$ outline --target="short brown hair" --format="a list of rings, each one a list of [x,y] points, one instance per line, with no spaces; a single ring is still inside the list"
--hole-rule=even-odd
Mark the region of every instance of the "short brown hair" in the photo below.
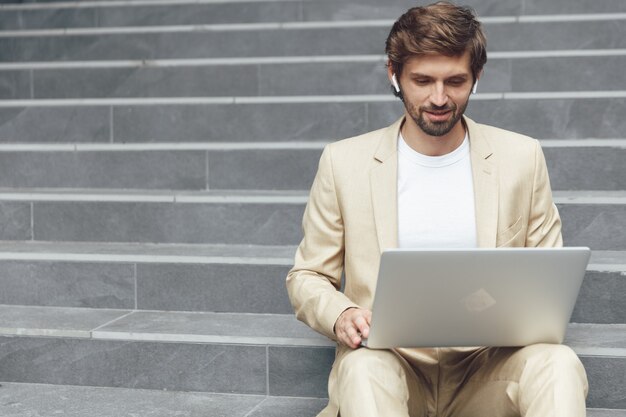
[[[441,1],[427,6],[411,8],[395,22],[386,41],[385,50],[394,73],[400,75],[404,64],[413,56],[433,54],[440,54],[448,56],[461,56],[468,50],[470,54],[470,67],[475,81],[487,60],[486,51],[486,40],[482,30],[481,25],[472,9],[465,6],[461,7],[445,1]]]

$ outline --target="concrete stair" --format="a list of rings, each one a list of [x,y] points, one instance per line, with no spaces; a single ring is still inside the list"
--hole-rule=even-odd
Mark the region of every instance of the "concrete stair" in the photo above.
[[[286,56],[297,55],[346,55],[379,54],[393,21],[389,19],[353,21],[278,22],[270,23],[187,25],[148,27],[51,29],[6,31],[0,39],[0,46],[8,59],[19,62],[50,60],[135,60],[195,58],[199,56],[210,57]],[[486,35],[492,51],[525,50],[542,51],[554,49],[588,49],[621,48],[626,47],[624,14],[590,15],[586,18],[569,21],[558,18],[529,16],[524,18],[512,16],[502,18],[484,19]],[[577,36],[581,32],[594,34],[594,39],[588,39]],[[550,36],[550,42],[546,42],[546,36]]]
[[[235,97],[256,96],[261,97],[327,95],[379,94],[387,96],[389,92],[383,55],[329,55],[267,58],[263,60],[247,58],[234,59],[218,58],[178,60],[170,59],[158,59],[147,63],[140,61],[114,61],[111,67],[96,66],[93,62],[76,61],[43,63],[39,62],[3,64],[0,75],[2,99],[41,99],[181,97]],[[598,57],[585,50],[562,51],[562,56],[541,57],[540,53],[517,56],[506,52],[490,56],[487,74],[480,84],[482,93],[523,92],[600,91],[607,87],[606,80],[611,79],[615,86],[626,85],[626,75],[618,69],[626,67],[626,50],[605,51],[602,67],[598,67]],[[575,66],[579,70],[566,78],[559,75]]]
[[[413,2],[368,0],[146,1],[14,1],[0,4],[0,289],[0,390],[0,415],[13,416],[63,415],[74,416],[314,416],[325,404],[327,377],[333,357],[332,344],[294,319],[283,282],[301,236],[300,220],[323,144],[387,125],[401,115],[401,106],[390,93],[385,77],[383,44],[392,21]],[[579,0],[476,0],[471,3],[484,18],[490,53],[485,74],[467,112],[474,119],[531,135],[542,141],[563,223],[566,244],[591,246],[593,254],[566,338],[585,363],[591,384],[587,413],[593,417],[626,417],[626,207],[626,77],[621,69],[626,62],[626,8],[621,0],[590,2]]]

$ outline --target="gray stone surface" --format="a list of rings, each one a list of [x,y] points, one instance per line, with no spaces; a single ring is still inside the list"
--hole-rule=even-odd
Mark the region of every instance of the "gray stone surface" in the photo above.
[[[511,60],[511,91],[535,91],[539,92],[554,91],[611,91],[626,85],[626,74],[621,69],[626,66],[626,56],[606,56],[601,58],[597,57],[560,57],[521,59]],[[492,64],[499,61],[491,61],[486,66],[485,78],[488,78]]]
[[[93,27],[97,25],[96,9],[78,8],[66,8],[64,9],[24,10],[4,10],[0,11],[0,26],[4,30],[22,30],[46,28],[60,28]]]
[[[218,23],[264,22],[308,20],[315,21],[363,19],[379,18],[394,19],[416,3],[405,0],[388,1],[384,7],[371,0],[363,1],[319,1],[257,2],[230,4],[211,4],[189,5],[183,8],[170,5],[163,6],[87,8],[34,11],[3,11],[0,15],[0,22],[8,29],[48,28],[56,27],[160,25]],[[624,12],[624,5],[618,0],[608,0],[590,3],[583,0],[565,2],[553,1],[548,2],[536,0],[512,0],[502,1],[487,0],[472,2],[471,6],[475,8],[480,17],[506,15],[563,13],[563,9],[570,13],[593,13]]]
[[[27,99],[31,97],[30,76],[29,71],[0,71],[0,99],[6,99],[10,100],[15,99]]]
[[[7,256],[7,252],[22,256],[33,255],[30,259],[35,260],[39,256],[68,256],[64,261],[76,260],[77,256],[86,261],[100,261],[99,256],[111,256],[132,255],[154,257],[153,263],[163,258],[178,258],[177,262],[183,262],[184,258],[205,259],[205,263],[216,263],[215,259],[222,259],[221,264],[226,259],[232,260],[236,258],[236,263],[254,262],[259,263],[261,259],[265,265],[287,265],[292,262],[296,250],[296,246],[250,245],[202,244],[167,244],[163,243],[153,244],[131,244],[106,242],[100,243],[76,242],[4,242],[0,241],[0,252]]]
[[[562,14],[565,10],[568,13],[599,13],[626,12],[626,7],[623,1],[619,0],[607,0],[590,2],[586,0],[552,0],[548,1],[542,0],[521,0],[522,8],[522,13],[527,14]]]
[[[34,232],[35,240],[56,241],[120,242],[207,243],[291,245],[298,244],[301,238],[300,226],[303,210],[303,205],[281,204],[182,204],[160,203],[34,203]]]
[[[484,25],[485,35],[488,41],[490,51],[531,50],[587,49],[623,48],[626,44],[626,27],[620,19],[610,21],[585,21],[526,23],[501,23]]]
[[[624,300],[626,296],[626,272],[587,272],[576,303],[571,320],[572,322],[583,323],[626,323],[626,304]]]
[[[626,392],[623,390],[626,385],[626,360],[607,360],[602,357],[581,357],[586,370],[588,378],[590,382],[587,403],[587,407],[626,409]]]
[[[626,250],[626,235],[620,231],[626,230],[626,206],[620,205],[583,205],[558,205],[563,222],[563,229],[564,245],[569,246],[588,246],[597,250]]]
[[[34,202],[34,240],[47,241],[127,242],[164,243],[199,243],[297,245],[301,238],[301,221],[304,204],[268,203],[263,204],[223,203],[216,202],[205,204],[186,203],[178,204],[167,203],[67,202]],[[587,204],[568,203],[558,204],[564,225],[563,232],[566,244],[572,246],[579,245],[588,246],[595,250],[626,250],[626,240],[620,233],[610,233],[623,227],[625,205]],[[10,240],[24,240],[29,230],[28,224],[18,224],[17,230],[3,238]],[[28,215],[28,204],[10,202],[26,209],[23,215]]]
[[[626,269],[626,252],[620,251],[593,251],[592,255],[589,263],[597,265],[598,270],[601,271],[606,270],[607,267],[612,265],[615,266],[619,266],[621,271],[622,268]]]
[[[159,68],[144,67],[140,68],[91,68],[52,70],[37,70],[33,73],[35,98],[86,98],[109,97],[184,97],[207,96],[248,96],[257,94],[257,67],[251,66],[217,66],[195,67]]]
[[[100,329],[94,332],[94,338],[107,338],[114,337],[126,340],[145,340],[181,342],[194,342],[235,344],[274,345],[307,345],[334,346],[328,339],[315,332],[302,323],[297,321],[293,314],[284,315],[268,314],[203,313],[167,312],[136,312]]]
[[[420,4],[428,4],[428,1],[391,0],[384,4],[371,0],[362,0],[358,1],[303,1],[303,16],[305,20],[323,21],[326,20],[341,20],[372,19],[374,15],[377,18],[397,19],[402,14],[410,7]],[[470,5],[475,9],[479,16],[515,15],[520,13],[520,1],[515,0],[496,1],[492,0],[476,1],[472,1]]]
[[[3,260],[0,263],[0,304],[12,304],[50,306],[132,309],[135,305],[135,287],[133,266],[126,264],[102,263],[16,261]]]
[[[234,4],[192,4],[180,7],[174,5],[122,7],[88,8],[83,6],[79,9],[31,11],[1,11],[0,20],[9,29],[50,28],[93,26],[125,26],[172,25],[222,23],[267,22],[310,20],[314,21],[368,19],[373,17],[395,19],[415,3],[405,0],[388,1],[384,7],[370,0],[366,1],[311,1],[238,2]],[[503,15],[518,14],[520,10],[520,0],[497,1],[487,0],[472,2],[479,15]]]
[[[38,143],[61,142],[87,142],[110,141],[110,109],[105,107],[84,107],[51,107],[39,108],[35,107],[21,108],[0,108],[0,142],[18,142],[23,143],[34,142]]]
[[[345,94],[382,94],[390,92],[386,72],[386,67],[383,61],[376,62],[344,63],[287,64],[273,65],[259,65],[259,95],[322,95]]]
[[[594,354],[594,349],[597,349],[596,355],[601,355],[603,351],[609,354],[613,351],[613,356],[624,356],[623,353],[626,352],[626,325],[622,324],[599,325],[597,324],[570,324],[567,331],[566,339],[564,343],[576,349],[584,349],[590,355]]]
[[[479,122],[494,125],[525,134],[537,138],[573,139],[578,138],[620,138],[626,126],[626,121],[622,116],[626,106],[626,99],[548,99],[546,100],[514,100],[474,101],[468,108],[468,115]]]
[[[5,38],[0,40],[0,47],[6,60],[13,61],[82,60],[91,59],[137,59],[245,56],[335,55],[352,54],[380,54],[384,52],[384,43],[391,25],[378,27],[366,27],[311,29],[288,29],[249,31],[198,31],[182,33],[82,35],[62,36]],[[626,44],[626,29],[621,20],[607,21],[517,23],[485,24],[485,30],[491,51],[514,50],[585,49],[623,48]],[[580,37],[579,33],[588,33],[594,36]],[[187,47],[180,48],[181,43]]]
[[[300,348],[296,347],[277,347],[271,346],[269,350],[269,394],[275,396],[316,397],[322,398],[327,396],[327,380],[335,354],[335,349],[331,347]]]
[[[587,416],[592,417],[626,417],[626,409],[621,409],[599,408],[587,408]]]
[[[285,286],[285,280],[289,266],[257,265],[177,265],[139,264],[137,268],[137,296],[139,309],[193,311],[291,314],[293,310],[289,302]]]
[[[317,170],[321,150],[275,150],[269,151],[250,150],[242,151],[209,152],[209,189],[258,189],[309,190]]]
[[[155,417],[239,417],[244,417],[258,405],[265,401],[265,397],[253,395],[233,395],[132,389],[51,385],[43,384],[9,383],[3,382],[0,388],[0,414],[5,417],[36,417],[58,415],[69,417],[130,417],[134,416]],[[314,407],[315,400],[297,401],[293,404],[288,398],[283,401],[277,401],[276,407]]]
[[[0,202],[0,240],[29,240],[32,238],[31,219],[31,209],[30,204],[18,202]]]
[[[0,39],[0,49],[7,61],[55,61],[105,59],[137,59],[225,57],[276,56],[362,54],[380,54],[384,52],[384,43],[390,27],[366,27],[364,28],[304,29],[221,31],[200,31],[179,33],[86,35],[10,38]]]
[[[547,163],[552,187],[556,190],[626,190],[626,149],[621,148],[597,147],[595,148],[545,148],[544,152]]]
[[[166,68],[151,67],[119,68],[96,68],[33,70],[34,98],[151,97],[242,96],[364,94],[386,94],[390,89],[384,62],[380,60],[375,62],[337,63],[280,64],[205,66]],[[480,92],[527,92],[605,90],[613,90],[616,86],[626,83],[626,76],[620,69],[626,65],[626,57],[616,56],[607,56],[600,59],[596,57],[556,57],[521,59],[493,59],[488,61],[480,85]],[[7,98],[28,98],[30,94],[29,70],[0,72],[0,94]],[[577,68],[576,72],[566,72],[571,67]]]
[[[206,157],[204,152],[194,151],[169,152],[165,151],[150,151],[146,152],[0,152],[0,187],[31,188],[57,187],[66,188],[110,188],[133,189],[191,189],[202,190],[206,188]]]
[[[205,4],[192,4],[181,7],[174,5],[139,7],[110,7],[98,9],[99,26],[130,26],[163,25],[216,24],[233,23],[299,21],[301,4],[293,1],[281,2],[271,2],[248,2]]]
[[[94,309],[79,309],[48,307],[32,307],[0,305],[0,327],[3,335],[19,335],[23,334],[30,335],[64,337],[90,337],[91,331],[99,326],[121,317],[129,312],[122,310]]]
[[[0,391],[0,412],[7,417],[38,417],[60,413],[68,417],[83,417],[87,415],[95,417],[129,417],[137,415],[149,417],[224,417],[314,417],[327,403],[327,399],[309,398],[267,397],[252,395],[232,395],[189,392],[174,392],[136,389],[71,386],[63,386],[44,384],[10,383],[3,382]],[[590,417],[626,417],[626,410],[588,409],[586,414]]]
[[[278,141],[298,139],[309,139],[340,138],[366,131],[366,105],[362,103],[296,104],[267,104],[259,105],[249,104],[162,106],[135,106],[115,107],[114,112],[114,137],[116,142],[203,141],[237,142]]]
[[[3,380],[11,382],[31,382],[57,384],[99,386],[209,392],[255,394],[266,394],[266,348],[259,346],[244,346],[201,344],[183,344],[48,338],[24,337],[0,337],[0,364]]]
[[[268,397],[257,407],[249,414],[249,417],[314,417],[326,406],[327,400],[315,398],[298,398],[276,397]]]

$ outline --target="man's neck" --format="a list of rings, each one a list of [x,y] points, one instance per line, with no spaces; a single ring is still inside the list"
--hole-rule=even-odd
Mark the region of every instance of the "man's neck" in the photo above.
[[[418,127],[410,117],[406,117],[401,129],[401,134],[405,141],[412,149],[421,154],[429,156],[439,156],[448,154],[456,149],[462,144],[465,137],[466,129],[462,120],[459,120],[452,130],[446,134],[441,136],[432,136],[427,134]]]

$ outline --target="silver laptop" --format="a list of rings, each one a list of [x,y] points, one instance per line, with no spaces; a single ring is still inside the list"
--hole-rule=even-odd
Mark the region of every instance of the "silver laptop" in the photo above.
[[[429,250],[397,249],[383,251],[373,305],[369,338],[362,344],[370,348],[419,347],[508,346],[522,346],[538,343],[562,343],[584,276],[591,251],[585,247],[564,248],[522,248]]]

